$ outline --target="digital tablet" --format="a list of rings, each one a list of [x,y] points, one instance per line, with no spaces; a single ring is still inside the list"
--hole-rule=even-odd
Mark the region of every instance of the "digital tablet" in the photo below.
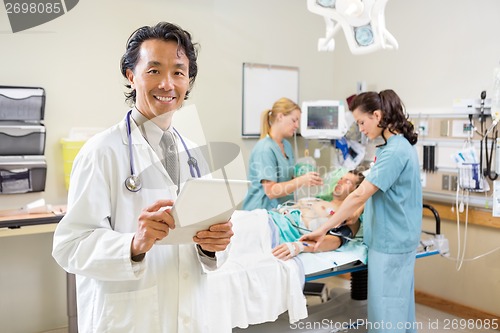
[[[192,237],[199,231],[208,229],[211,225],[228,221],[236,208],[244,199],[247,193],[250,182],[246,180],[237,180],[215,179],[196,178],[194,179],[189,179],[184,185],[178,197],[175,201],[171,212],[175,222],[175,229],[169,231],[169,235],[162,240],[157,242],[157,244],[174,244],[193,243]]]

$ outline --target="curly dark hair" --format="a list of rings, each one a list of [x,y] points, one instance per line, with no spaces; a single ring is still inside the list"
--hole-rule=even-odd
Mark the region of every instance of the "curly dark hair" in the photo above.
[[[189,94],[193,86],[198,72],[197,59],[198,49],[197,51],[198,44],[192,42],[190,33],[186,31],[174,24],[166,22],[160,22],[154,26],[144,26],[133,32],[127,41],[126,46],[126,50],[120,61],[121,71],[122,75],[126,78],[127,69],[134,70],[139,60],[140,49],[143,42],[150,39],[157,39],[165,41],[175,41],[178,45],[178,52],[183,52],[189,60],[189,87],[184,99],[188,99]],[[129,89],[129,92],[125,93],[126,101],[132,104],[136,103],[136,92],[129,83],[124,86]]]
[[[389,90],[384,90],[379,93],[375,92],[367,92],[361,93],[354,98],[350,104],[350,110],[353,111],[357,109],[364,113],[373,114],[375,110],[380,110],[382,113],[382,118],[378,126],[383,129],[388,129],[391,133],[396,134],[401,133],[408,140],[411,145],[415,145],[418,139],[418,135],[415,131],[413,124],[409,120],[403,103],[397,94],[393,90],[387,89]],[[387,141],[382,132],[382,137],[386,145]]]

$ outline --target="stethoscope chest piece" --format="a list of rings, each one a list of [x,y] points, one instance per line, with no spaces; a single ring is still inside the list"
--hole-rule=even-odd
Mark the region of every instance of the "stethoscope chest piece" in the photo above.
[[[125,182],[125,186],[129,191],[134,192],[138,192],[142,187],[142,183],[139,177],[134,175],[130,175],[130,176],[126,178]]]
[[[189,157],[187,162],[190,167],[192,167],[196,168],[197,166],[197,160],[193,157],[191,156]]]

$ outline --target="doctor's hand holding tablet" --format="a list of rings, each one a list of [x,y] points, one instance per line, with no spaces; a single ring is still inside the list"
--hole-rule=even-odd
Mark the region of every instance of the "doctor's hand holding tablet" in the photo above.
[[[159,216],[154,213],[156,219],[163,219],[165,225],[160,227],[164,234],[159,234],[154,243],[158,245],[166,245],[196,243],[204,253],[222,251],[227,247],[233,234],[232,227],[230,220],[235,209],[243,200],[248,190],[249,181],[245,180],[217,179],[207,178],[193,178],[187,180],[172,207],[170,200],[158,202],[159,205],[169,204],[169,208],[165,206],[158,208],[158,204],[152,207],[153,212],[159,209],[164,210]],[[216,200],[206,200],[210,197]],[[173,224],[168,220],[172,218]],[[150,225],[154,227],[155,223]]]
[[[142,211],[138,219],[138,227],[133,239],[131,250],[133,260],[142,260],[143,254],[151,249],[153,245],[168,245],[196,243],[205,255],[214,256],[213,252],[223,251],[228,245],[233,234],[230,218],[235,209],[243,200],[248,190],[249,181],[243,180],[214,179],[210,178],[193,178],[187,180],[176,200],[160,200]],[[217,200],[207,200],[208,196]]]
[[[143,258],[143,255],[151,249],[155,243],[160,243],[171,244],[176,241],[170,241],[167,239],[171,231],[175,230],[175,223],[171,208],[175,203],[171,200],[160,200],[143,210],[138,219],[138,227],[133,239],[131,249],[132,260],[139,260]],[[231,222],[227,221],[210,225],[207,230],[194,231],[194,236],[187,234],[183,240],[178,240],[178,242],[189,242],[188,237],[193,241],[198,244],[207,255],[212,255],[211,252],[223,251],[228,245],[233,234]],[[203,226],[198,227],[203,229]]]
[[[157,240],[160,240],[168,236],[170,229],[174,229],[175,225],[173,217],[169,213],[170,209],[161,209],[164,207],[172,206],[175,201],[169,200],[160,200],[143,210],[138,219],[138,226],[132,242],[131,251],[132,259],[135,260],[142,259],[142,255],[150,250]]]

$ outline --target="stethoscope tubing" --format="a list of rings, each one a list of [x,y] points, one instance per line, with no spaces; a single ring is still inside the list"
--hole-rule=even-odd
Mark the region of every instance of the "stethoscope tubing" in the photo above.
[[[141,181],[138,175],[135,174],[135,169],[133,152],[132,145],[131,120],[130,122],[132,110],[129,110],[126,117],[127,134],[129,155],[130,171],[130,176],[127,177],[125,181],[125,186],[129,191],[134,192],[138,192],[142,187]],[[191,154],[185,142],[182,137],[177,130],[178,129],[173,128],[178,137],[179,137],[188,157],[188,161],[187,162],[189,166],[191,176],[194,178],[201,178],[201,173],[198,164],[197,160]]]
[[[188,164],[190,169],[190,173],[193,178],[199,178],[201,177],[201,173],[196,159],[191,155],[187,146],[185,142],[175,127],[173,129],[180,139],[183,146],[188,156]],[[194,171],[196,171],[196,176],[194,172]]]
[[[132,146],[131,127],[130,123],[131,113],[131,109],[128,113],[126,118],[127,130],[128,145],[130,164],[130,174],[135,176],[134,158],[133,157]]]

